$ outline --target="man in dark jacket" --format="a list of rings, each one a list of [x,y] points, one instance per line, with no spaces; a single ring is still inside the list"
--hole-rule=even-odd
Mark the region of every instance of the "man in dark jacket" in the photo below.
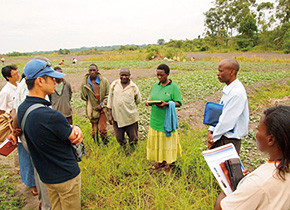
[[[75,126],[71,127],[64,116],[59,112],[50,108],[51,103],[45,100],[45,96],[54,93],[55,87],[55,78],[62,78],[66,75],[56,71],[51,68],[50,62],[34,58],[25,65],[24,70],[27,79],[26,81],[29,93],[26,99],[18,108],[17,117],[18,125],[21,125],[22,120],[27,109],[35,104],[42,104],[43,106],[31,111],[27,117],[24,128],[24,133],[33,162],[42,182],[45,183],[52,207],[52,209],[70,209],[81,210],[81,197],[80,193],[81,185],[80,169],[74,155],[71,144],[80,144],[83,138],[83,134],[79,127]]]
[[[98,136],[98,130],[105,146],[108,142],[107,135],[107,102],[109,91],[110,85],[107,79],[101,76],[101,75],[96,64],[90,64],[88,72],[85,76],[81,88],[81,96],[82,100],[86,101],[86,114],[92,125],[92,136],[95,141],[96,136],[99,145]]]

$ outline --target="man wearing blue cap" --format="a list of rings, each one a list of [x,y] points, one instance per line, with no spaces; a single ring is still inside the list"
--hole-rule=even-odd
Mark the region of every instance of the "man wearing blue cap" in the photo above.
[[[48,107],[52,104],[46,100],[44,96],[54,93],[55,87],[55,78],[62,78],[66,75],[52,69],[49,60],[42,59],[38,57],[28,62],[23,69],[26,76],[26,81],[29,93],[24,102],[19,106],[17,114],[18,125],[21,125],[22,120],[27,109],[35,104],[40,104],[44,105],[30,112],[26,119],[24,129],[24,133],[33,162],[41,180],[45,183],[51,203],[52,209],[81,209],[81,200],[80,192],[81,184],[80,169],[73,153],[71,143],[79,145],[82,142],[83,136],[82,132],[78,126],[71,127],[65,117],[59,112]]]

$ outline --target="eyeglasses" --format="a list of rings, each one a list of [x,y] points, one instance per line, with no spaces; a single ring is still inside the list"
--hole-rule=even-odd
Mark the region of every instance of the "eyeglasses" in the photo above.
[[[45,65],[32,76],[31,78],[35,77],[36,75],[47,67],[51,67],[51,64],[48,60]]]
[[[56,78],[46,75],[42,76],[38,78],[44,78],[42,79],[47,80],[47,78],[51,78],[52,81],[56,82]]]

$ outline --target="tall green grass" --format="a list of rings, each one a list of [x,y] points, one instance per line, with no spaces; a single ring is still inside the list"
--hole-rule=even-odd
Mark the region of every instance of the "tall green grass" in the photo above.
[[[87,156],[80,164],[82,172],[82,201],[83,209],[211,209],[217,196],[217,186],[212,175],[203,158],[201,152],[206,149],[204,143],[205,131],[195,130],[183,130],[180,135],[181,143],[183,151],[183,156],[178,159],[175,169],[168,175],[164,175],[162,169],[154,170],[152,168],[153,162],[146,160],[146,141],[140,141],[135,151],[126,152],[120,147],[115,138],[112,138],[108,146],[101,145],[97,146],[90,137],[90,127],[87,122],[80,118],[76,117],[75,121],[80,125],[85,135],[84,141],[87,149]]]

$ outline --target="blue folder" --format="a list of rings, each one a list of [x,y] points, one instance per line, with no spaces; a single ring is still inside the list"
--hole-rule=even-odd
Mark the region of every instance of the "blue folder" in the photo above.
[[[220,115],[221,115],[223,107],[223,105],[212,102],[207,102],[205,108],[204,113],[204,117],[203,124],[214,126],[218,123]]]

